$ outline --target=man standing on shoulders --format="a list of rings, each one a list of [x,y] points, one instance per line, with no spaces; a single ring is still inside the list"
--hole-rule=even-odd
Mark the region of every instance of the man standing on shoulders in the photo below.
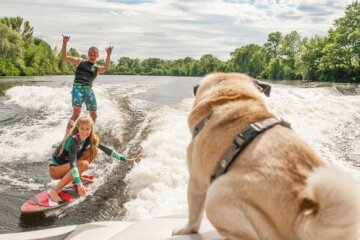
[[[109,46],[105,49],[107,54],[104,66],[100,66],[96,64],[99,54],[98,49],[93,46],[89,48],[88,53],[88,61],[78,57],[67,56],[67,43],[70,39],[70,36],[63,35],[62,56],[63,60],[67,62],[72,64],[77,65],[77,67],[73,84],[72,95],[72,102],[73,110],[72,115],[67,125],[66,133],[70,129],[71,129],[75,122],[78,118],[80,116],[82,103],[85,103],[87,109],[90,115],[94,122],[96,122],[97,114],[96,112],[97,108],[96,98],[94,93],[92,89],[92,85],[97,75],[103,73],[109,69],[110,63],[110,59],[113,48],[113,46]]]

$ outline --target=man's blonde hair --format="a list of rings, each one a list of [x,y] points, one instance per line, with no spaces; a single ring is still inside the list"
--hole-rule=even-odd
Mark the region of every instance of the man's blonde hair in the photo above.
[[[92,51],[94,51],[98,54],[96,55],[99,55],[99,52],[97,47],[93,46],[91,46],[88,51],[89,54],[91,50]]]

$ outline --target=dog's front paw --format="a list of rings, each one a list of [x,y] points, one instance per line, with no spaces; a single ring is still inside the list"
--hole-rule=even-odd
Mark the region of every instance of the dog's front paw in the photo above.
[[[177,229],[172,232],[172,235],[179,235],[194,234],[198,233],[198,230],[197,230],[193,228],[188,225],[184,226],[183,228]]]

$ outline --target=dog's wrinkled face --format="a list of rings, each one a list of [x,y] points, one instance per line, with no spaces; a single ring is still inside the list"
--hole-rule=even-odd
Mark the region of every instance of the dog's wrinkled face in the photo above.
[[[265,95],[270,95],[270,85],[263,83],[244,74],[236,73],[218,73],[216,74],[210,74],[203,79],[200,84],[194,87],[193,92],[194,90],[195,99],[192,112],[189,117],[189,122],[190,130],[193,131],[194,127],[204,118],[208,116],[217,105],[222,105],[228,102],[240,102],[244,99],[263,99]]]

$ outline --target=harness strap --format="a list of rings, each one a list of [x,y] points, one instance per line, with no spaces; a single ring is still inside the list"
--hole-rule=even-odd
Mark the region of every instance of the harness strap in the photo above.
[[[289,128],[290,128],[290,124],[284,120],[278,118],[273,117],[257,122],[250,124],[250,126],[238,134],[235,138],[233,143],[224,155],[222,159],[218,164],[213,174],[210,178],[210,182],[213,182],[217,178],[222,175],[227,171],[231,164],[234,160],[249,143],[257,136],[261,133],[269,129],[278,124],[280,124]]]

